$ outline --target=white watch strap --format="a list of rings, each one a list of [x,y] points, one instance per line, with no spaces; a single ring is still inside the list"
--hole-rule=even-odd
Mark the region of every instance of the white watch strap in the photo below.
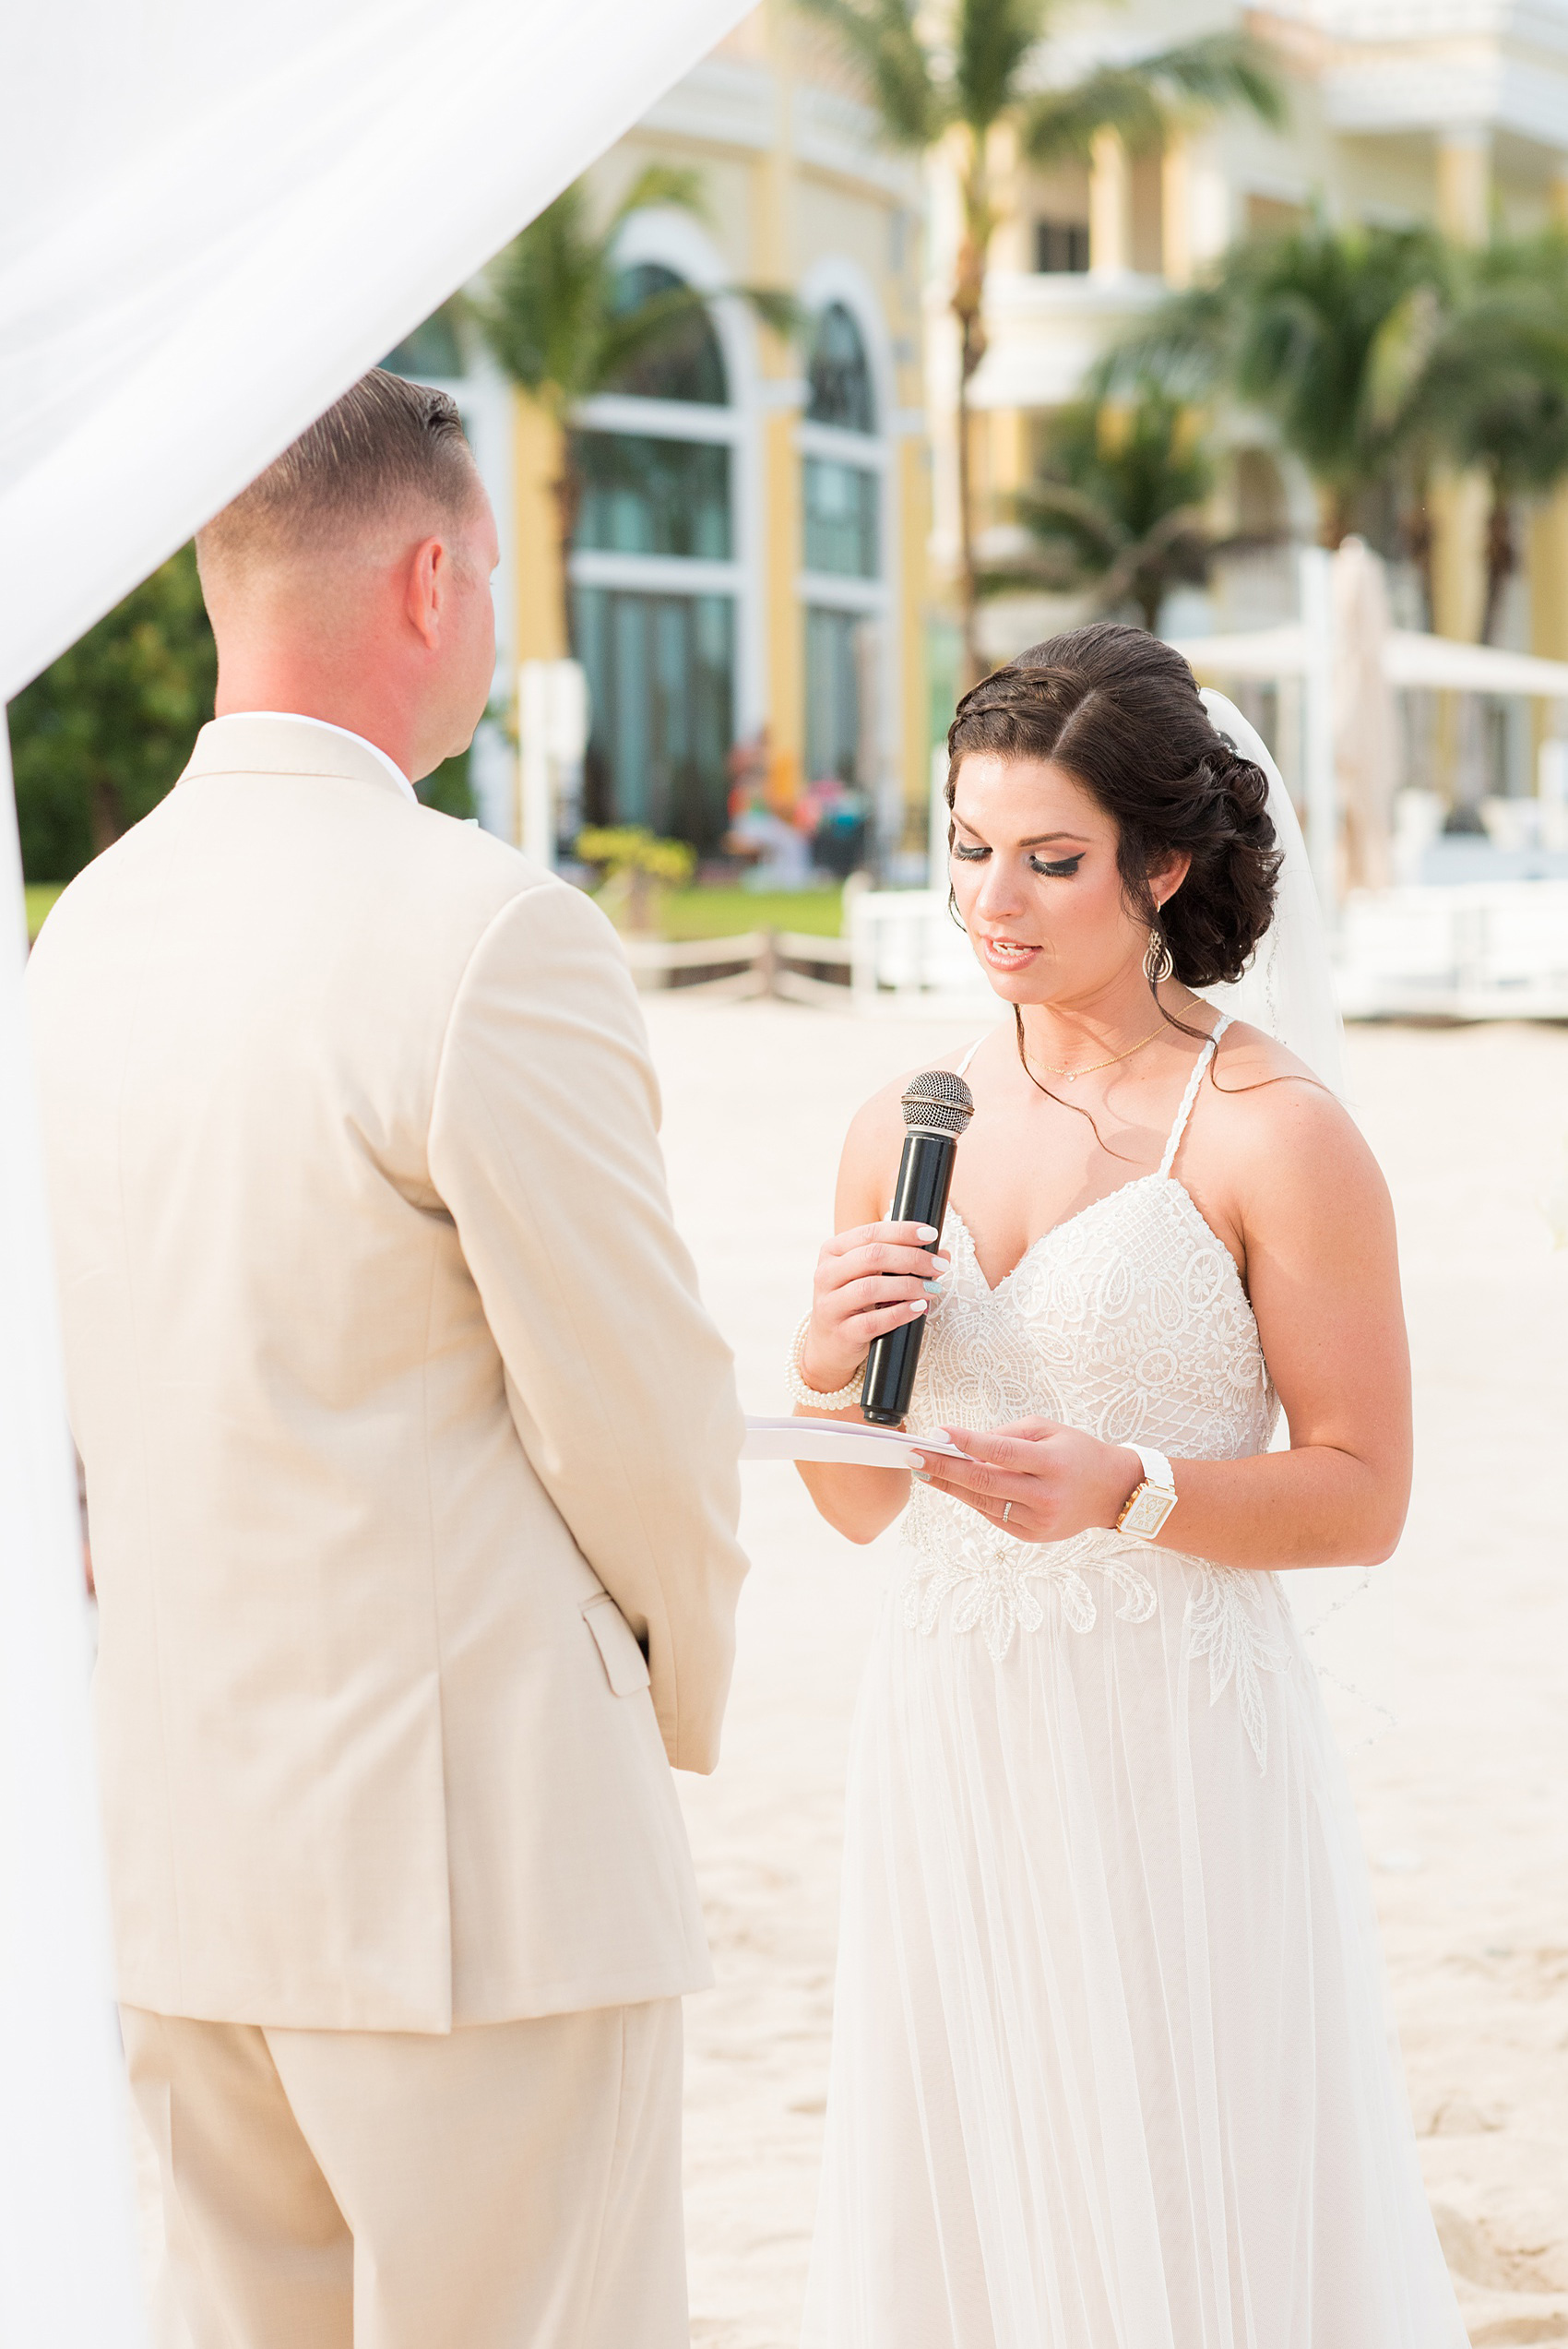
[[[1146,1479],[1158,1488],[1173,1496],[1175,1491],[1173,1474],[1170,1461],[1164,1454],[1156,1449],[1134,1443],[1127,1447],[1135,1452],[1141,1462]]]

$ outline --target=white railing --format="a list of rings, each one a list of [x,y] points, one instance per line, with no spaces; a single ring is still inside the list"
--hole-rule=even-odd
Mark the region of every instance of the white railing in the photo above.
[[[996,1001],[964,934],[948,917],[945,895],[932,889],[861,893],[849,905],[852,984],[856,1011],[901,1010],[917,1002],[924,1008],[962,1008]]]
[[[1568,879],[1422,886],[1351,895],[1342,910],[1335,944],[1336,981],[1346,1018],[1568,1019]],[[939,894],[930,891],[889,891],[862,895],[850,908],[852,984],[857,1012],[995,1008],[996,999]]]
[[[1335,950],[1336,988],[1346,1018],[1568,1019],[1568,879],[1459,885],[1421,885],[1352,895],[1342,909]],[[997,1000],[939,893],[918,890],[866,892],[850,900],[849,940],[768,930],[689,943],[632,938],[625,947],[640,988],[699,990],[707,997],[772,997],[866,1015],[995,1011]]]
[[[847,941],[825,936],[768,930],[698,941],[675,941],[634,937],[623,941],[636,982],[644,992],[700,989],[707,997],[751,998],[767,996],[834,1008],[849,1008],[852,948]]]

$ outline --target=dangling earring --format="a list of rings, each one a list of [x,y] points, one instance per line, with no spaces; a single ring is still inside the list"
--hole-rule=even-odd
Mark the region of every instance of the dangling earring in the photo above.
[[[1143,966],[1151,988],[1156,988],[1173,975],[1174,963],[1168,941],[1157,922],[1151,927]]]

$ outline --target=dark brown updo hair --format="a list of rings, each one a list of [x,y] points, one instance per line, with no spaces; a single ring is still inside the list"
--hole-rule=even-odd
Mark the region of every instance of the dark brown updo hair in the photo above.
[[[1176,650],[1141,629],[1107,620],[1066,632],[1032,648],[982,681],[961,698],[947,737],[949,766],[945,794],[951,810],[961,761],[974,752],[1051,760],[1063,768],[1117,823],[1118,862],[1129,907],[1146,926],[1163,931],[1179,982],[1191,989],[1237,980],[1271,920],[1280,856],[1267,806],[1267,779],[1211,724],[1190,666]],[[1148,874],[1178,852],[1191,857],[1181,887],[1157,910]]]

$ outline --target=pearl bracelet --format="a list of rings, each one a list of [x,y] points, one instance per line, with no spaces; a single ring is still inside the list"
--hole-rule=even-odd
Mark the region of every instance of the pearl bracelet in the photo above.
[[[803,1344],[812,1321],[809,1312],[796,1330],[787,1358],[786,1381],[788,1391],[794,1401],[808,1411],[835,1412],[860,1405],[863,1383],[864,1363],[858,1366],[851,1378],[838,1389],[829,1392],[817,1391],[806,1383],[802,1369]]]

